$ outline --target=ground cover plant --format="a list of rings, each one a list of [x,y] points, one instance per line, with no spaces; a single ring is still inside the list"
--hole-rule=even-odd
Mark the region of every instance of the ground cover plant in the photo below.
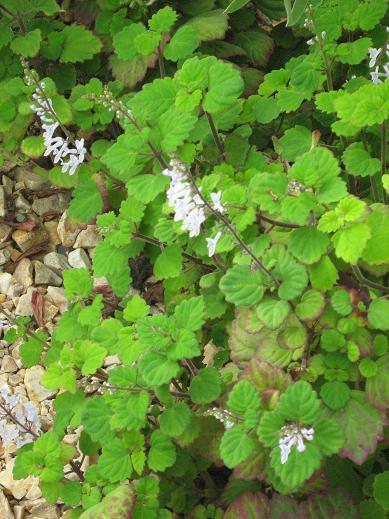
[[[64,272],[65,291],[71,304],[51,336],[19,317],[5,337],[8,342],[24,337],[20,352],[25,367],[41,364],[47,369],[40,383],[57,392],[53,430],[42,431],[32,405],[17,414],[8,388],[1,388],[0,429],[3,442],[15,441],[19,447],[13,477],[38,476],[47,502],[65,502],[68,518],[315,518],[385,518],[388,511],[389,476],[385,430],[389,393],[389,225],[387,155],[387,120],[389,116],[389,21],[387,0],[320,0],[309,2],[273,0],[186,0],[169,2],[130,0],[1,0],[0,5],[0,156],[2,161],[25,165],[57,186],[72,190],[71,217],[80,222],[96,221],[103,239],[94,251],[93,272],[77,268]],[[112,290],[101,294],[93,290],[93,277],[106,276]],[[65,432],[81,430],[77,448],[62,442]],[[103,370],[106,357],[116,355],[121,364]],[[85,456],[92,460],[84,471]]]

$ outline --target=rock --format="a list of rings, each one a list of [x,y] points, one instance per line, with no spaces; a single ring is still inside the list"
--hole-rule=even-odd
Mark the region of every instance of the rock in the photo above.
[[[50,268],[42,263],[38,261],[34,261],[35,277],[35,283],[39,285],[39,284],[50,285],[58,286],[58,287],[62,285],[62,277],[55,272]]]
[[[33,290],[34,291],[33,287],[30,287],[27,292],[26,294],[22,295],[19,299],[15,310],[15,314],[19,316],[33,316],[33,312],[31,300]]]
[[[44,321],[46,322],[50,322],[57,315],[59,311],[58,307],[52,304],[49,300],[45,299],[44,302]]]
[[[86,229],[81,231],[78,236],[74,244],[74,248],[91,248],[96,246],[102,239],[98,232],[96,225],[88,225]]]
[[[18,371],[18,367],[13,357],[9,355],[5,355],[2,360],[1,367],[1,371],[4,373],[15,373]]]
[[[56,252],[50,252],[44,256],[43,261],[46,266],[51,268],[57,271],[60,271],[70,269],[70,266],[66,257],[66,256],[63,255]]]
[[[46,399],[54,395],[53,392],[43,387],[40,383],[41,378],[45,372],[44,368],[38,365],[26,369],[24,380],[25,387],[28,395],[31,401],[36,402],[41,402]]]
[[[35,229],[31,231],[26,231],[18,229],[12,233],[12,237],[21,251],[24,252],[33,246],[37,246],[42,244],[48,241],[48,235],[44,227],[39,229]]]
[[[23,212],[27,212],[31,209],[31,205],[22,194],[19,194],[16,199],[15,201],[15,205],[16,209],[21,211]]]
[[[91,264],[88,256],[84,250],[85,249],[78,248],[69,253],[68,258],[69,263],[73,268],[78,269],[79,269],[83,268],[89,270],[91,266]]]
[[[11,233],[11,227],[5,224],[0,224],[0,243],[2,243],[7,240]]]
[[[2,185],[4,186],[5,192],[8,195],[12,195],[13,189],[13,182],[10,178],[5,175],[3,175],[2,178]]]
[[[34,190],[40,190],[45,189],[50,187],[51,185],[49,181],[43,178],[28,170],[25,170],[19,166],[16,170],[16,178],[17,182],[22,182],[27,189]]]
[[[15,519],[24,519],[25,513],[25,506],[23,505],[17,505],[13,507],[14,515]]]
[[[24,287],[20,284],[14,279],[12,279],[12,281],[8,289],[7,294],[8,298],[12,298],[21,296],[22,295],[24,291]]]
[[[47,197],[38,199],[38,198],[33,201],[32,207],[33,211],[40,216],[43,216],[55,214],[61,214],[67,208],[70,199],[70,195],[66,193],[58,193]]]
[[[10,386],[14,387],[18,385],[23,383],[23,377],[18,373],[11,373],[8,378],[8,382]]]
[[[14,272],[13,277],[19,284],[23,286],[24,290],[27,290],[33,283],[33,266],[31,260],[27,258],[23,258],[17,265]]]
[[[62,243],[65,247],[72,247],[77,237],[80,232],[80,229],[76,223],[72,222],[68,216],[67,211],[65,211],[61,217],[58,224],[57,228],[57,232],[60,239]]]
[[[3,218],[5,217],[6,213],[6,199],[5,188],[2,186],[0,186],[0,217]]]
[[[0,273],[0,292],[4,294],[6,294],[11,284],[12,280],[12,275],[8,273],[4,272]]]
[[[65,312],[68,309],[69,303],[65,295],[65,292],[63,288],[59,288],[54,286],[47,286],[47,293],[46,298],[54,305],[58,308],[61,314]]]
[[[60,516],[58,508],[55,505],[49,504],[47,502],[43,502],[33,506],[30,510],[31,518],[42,519],[58,519]]]
[[[6,464],[5,470],[0,473],[0,485],[13,495],[15,499],[20,500],[34,487],[38,486],[39,480],[37,477],[30,476],[25,479],[17,480],[13,479],[12,475],[15,459],[10,459]]]
[[[0,489],[0,515],[1,519],[14,519],[14,517],[7,499],[3,492]]]
[[[7,263],[11,257],[11,252],[7,249],[6,248],[0,250],[0,265],[3,265]]]
[[[44,223],[44,226],[48,235],[49,243],[53,248],[54,250],[57,244],[58,246],[61,242],[58,235],[57,230],[57,225],[58,227],[57,221],[53,220]]]

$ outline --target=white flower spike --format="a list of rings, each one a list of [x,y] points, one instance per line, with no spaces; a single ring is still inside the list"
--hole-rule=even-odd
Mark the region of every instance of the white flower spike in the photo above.
[[[287,461],[290,453],[293,446],[296,446],[298,452],[302,452],[306,450],[306,446],[303,440],[312,441],[314,437],[314,428],[299,428],[296,424],[292,424],[283,427],[280,431],[282,437],[279,441],[279,445],[281,452],[281,464],[285,464]]]
[[[215,254],[217,244],[222,234],[220,230],[216,235],[215,238],[206,238],[208,250],[208,254],[210,258],[211,257]]]

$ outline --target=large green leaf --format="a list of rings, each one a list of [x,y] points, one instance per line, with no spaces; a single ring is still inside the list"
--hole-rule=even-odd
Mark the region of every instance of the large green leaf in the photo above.
[[[97,466],[101,476],[112,483],[124,480],[131,477],[132,471],[132,464],[128,449],[125,446],[122,441],[115,439],[103,446],[102,453],[99,458]]]
[[[277,329],[284,321],[288,315],[290,310],[290,306],[286,301],[282,300],[275,299],[267,297],[262,300],[257,307],[257,314],[260,320],[269,328],[273,329]]]
[[[372,301],[369,306],[368,313],[368,320],[371,327],[381,330],[389,330],[389,300],[382,298],[377,298]]]
[[[316,263],[325,253],[330,243],[328,235],[320,231],[315,227],[303,227],[298,229],[293,230],[289,236],[288,247],[294,256],[302,262],[308,264]]]
[[[90,31],[83,26],[79,25],[69,25],[63,29],[62,33],[64,40],[60,59],[62,62],[69,63],[82,62],[91,58],[100,51],[101,43],[99,39]]]
[[[222,438],[220,445],[220,453],[226,466],[230,468],[233,468],[246,459],[252,454],[255,448],[255,442],[243,429],[238,426],[235,426],[230,429],[226,430]]]
[[[221,390],[221,380],[220,375],[217,369],[212,367],[201,369],[193,379],[189,387],[189,394],[193,402],[200,404],[203,404],[211,402],[215,400],[219,397]]]
[[[171,439],[159,430],[157,430],[152,433],[150,441],[151,447],[148,456],[148,465],[151,470],[156,471],[164,471],[173,465],[176,459],[176,449]]]
[[[286,392],[282,395],[277,410],[286,419],[300,422],[309,425],[313,423],[317,418],[319,414],[320,402],[315,391],[312,388],[309,383],[303,381],[299,381],[288,388]]]
[[[260,407],[260,399],[258,394],[253,384],[247,380],[240,380],[233,388],[229,395],[227,403],[228,409],[237,414],[242,416],[245,414],[246,410],[251,409],[255,411]]]
[[[258,270],[252,271],[249,266],[241,265],[236,265],[228,270],[226,274],[220,279],[220,287],[226,298],[226,300],[238,306],[250,306],[258,303],[261,299],[264,293],[263,282],[263,274]]]
[[[238,70],[229,63],[219,61],[209,68],[209,75],[208,92],[205,97],[204,102],[204,109],[211,113],[219,112],[227,109],[232,106],[243,91],[244,83]]]
[[[361,257],[368,241],[371,235],[370,227],[365,223],[354,223],[349,226],[339,230],[333,235],[332,239],[335,246],[335,252],[336,256],[351,264],[356,264]]]

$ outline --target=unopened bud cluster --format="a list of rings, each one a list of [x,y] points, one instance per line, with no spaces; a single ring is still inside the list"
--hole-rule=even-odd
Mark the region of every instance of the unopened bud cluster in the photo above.
[[[105,85],[103,89],[103,93],[99,95],[95,94],[91,94],[84,96],[100,104],[109,110],[109,111],[115,113],[116,118],[131,117],[133,112],[125,105],[123,101],[114,98],[112,94],[106,85]]]
[[[219,421],[223,423],[226,429],[229,429],[233,427],[234,423],[230,414],[227,410],[222,410],[215,407],[213,407],[213,408],[206,411],[205,410],[204,416],[212,416],[215,418]]]
[[[22,402],[20,395],[12,394],[8,385],[3,385],[0,389],[0,437],[4,447],[13,443],[19,448],[24,445],[33,441],[35,436],[41,434],[41,425],[35,405],[31,402]]]

